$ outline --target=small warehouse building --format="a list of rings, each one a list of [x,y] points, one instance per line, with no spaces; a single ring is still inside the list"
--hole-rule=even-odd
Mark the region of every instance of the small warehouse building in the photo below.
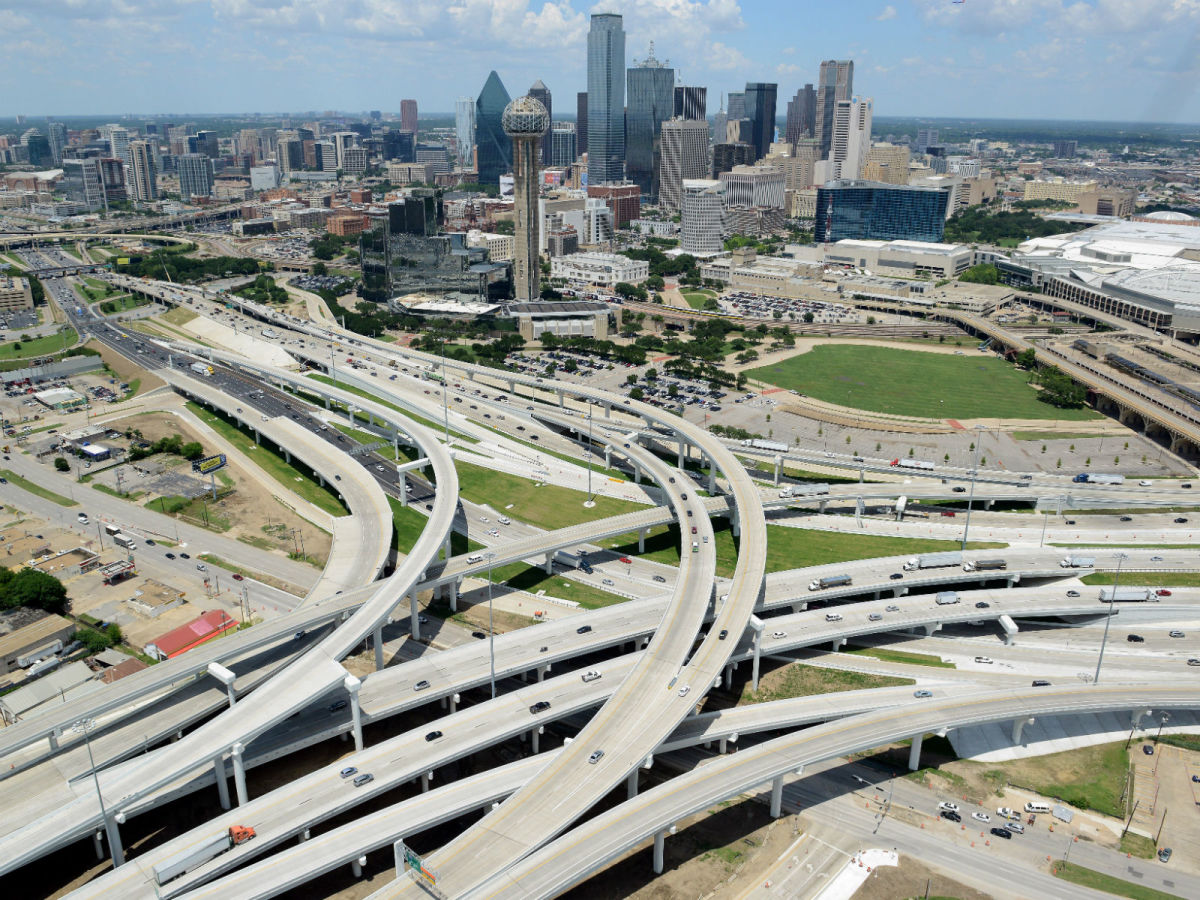
[[[164,634],[144,647],[147,655],[163,660],[174,658],[206,642],[237,628],[239,623],[221,609],[204,613],[191,622]]]
[[[60,411],[81,408],[87,405],[87,400],[85,396],[69,388],[54,388],[35,393],[33,398],[47,408]]]
[[[80,455],[85,459],[92,462],[98,462],[107,460],[112,457],[112,451],[109,447],[98,444],[87,443],[80,447]]]
[[[61,667],[27,684],[0,697],[0,716],[8,724],[42,715],[57,706],[83,695],[103,689],[103,684],[97,680],[94,672],[83,662],[79,661]]]
[[[41,610],[18,608],[0,618],[0,676],[22,669],[33,663],[57,653],[69,642],[76,629],[75,624],[62,616],[46,613]]]

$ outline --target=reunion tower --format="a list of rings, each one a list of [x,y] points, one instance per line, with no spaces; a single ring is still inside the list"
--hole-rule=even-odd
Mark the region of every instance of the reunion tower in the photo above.
[[[539,300],[539,274],[538,199],[539,141],[549,127],[549,115],[542,103],[530,96],[523,96],[509,102],[502,115],[502,128],[511,139],[513,148],[514,200],[514,226],[515,248],[513,269],[516,302]]]

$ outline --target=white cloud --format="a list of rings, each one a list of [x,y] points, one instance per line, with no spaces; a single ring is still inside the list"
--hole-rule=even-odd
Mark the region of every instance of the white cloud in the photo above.
[[[897,13],[896,8],[891,5],[887,5],[875,19],[877,21],[885,21],[896,18]]]
[[[751,63],[738,49],[728,46],[721,42],[713,42],[707,47],[706,58],[709,68],[720,71],[736,70],[748,67]]]
[[[790,63],[782,63],[775,66],[775,72],[777,76],[783,77],[795,74],[805,70],[802,66]]]

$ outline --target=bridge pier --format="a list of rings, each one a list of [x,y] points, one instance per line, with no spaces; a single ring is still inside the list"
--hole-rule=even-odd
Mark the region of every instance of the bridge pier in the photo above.
[[[664,858],[665,832],[655,832],[654,838],[653,853],[653,871],[657,874],[661,875],[664,868]]]
[[[684,457],[685,443],[683,439],[678,440],[677,461],[677,468],[683,469],[684,465]]]
[[[908,767],[910,771],[916,771],[919,767],[919,762],[923,739],[923,734],[913,736],[908,762]]]
[[[780,818],[782,811],[782,795],[784,783],[782,774],[774,776],[772,783],[770,805],[770,814],[772,818]]]
[[[942,622],[936,622],[934,623],[929,623],[919,626],[919,627],[923,629],[926,636],[931,636],[942,629]]]
[[[355,878],[360,878],[363,873],[363,866],[365,865],[366,857],[362,856],[351,861],[351,865],[352,873]]]
[[[736,506],[731,512],[730,522],[731,528],[731,534],[735,537],[740,536],[740,518]]]
[[[114,869],[118,868],[125,863],[122,842],[118,826],[126,820],[123,813],[117,812],[105,819],[105,827],[109,843]]]
[[[235,787],[239,806],[245,805],[248,801],[248,795],[245,776],[245,770],[243,757],[244,747],[242,743],[238,742],[233,745],[230,752],[233,763]]]
[[[604,418],[611,418],[612,403],[604,403]]]
[[[420,621],[417,590],[416,592],[415,588],[409,592],[410,608],[410,634],[414,640],[421,640],[421,634]],[[381,649],[377,654],[377,662],[381,657]],[[379,646],[382,647],[382,641]]]
[[[449,713],[452,714],[456,712],[458,704],[461,698],[459,693],[456,692],[448,696],[447,703]]]
[[[381,671],[384,667],[384,650],[382,629],[382,625],[373,630],[372,641],[374,649],[376,671]]]
[[[457,604],[459,581],[455,579],[448,583],[449,599],[449,604],[452,612],[457,612]]]
[[[532,754],[536,754],[540,752],[539,747],[539,737],[543,730],[543,726],[539,726],[531,730],[530,737]]]
[[[634,767],[627,778],[627,800],[633,800],[637,795],[638,791],[639,769]]]
[[[92,838],[97,859],[102,861],[104,858],[104,851],[102,839],[102,831],[97,830],[92,833]]]
[[[1012,724],[1011,735],[1011,739],[1014,744],[1020,744],[1022,740],[1023,731],[1026,726],[1036,723],[1036,718],[1031,716],[1015,719]]]
[[[605,459],[605,468],[607,469],[611,468],[611,457],[612,449],[611,445],[605,445],[604,449]]]
[[[776,455],[774,458],[774,486],[778,487],[780,483],[783,460],[782,455]]]
[[[847,643],[846,638],[834,638],[831,642],[831,652],[836,652]]]
[[[400,471],[398,478],[399,498],[401,507],[404,508],[408,506],[407,497],[407,481],[404,473]],[[395,451],[398,457],[398,447]]]
[[[639,554],[645,553],[645,540],[649,530],[644,528],[638,530],[638,550]]]
[[[228,784],[228,778],[223,753],[215,756],[213,760],[214,770],[220,804],[222,810],[227,810],[231,808],[230,798]]]
[[[556,392],[557,394],[558,404],[560,408],[564,408],[564,392],[560,390]]]
[[[801,602],[797,602],[789,605],[794,615],[808,610],[808,601],[803,601]]]
[[[634,484],[640,483],[641,479],[641,466],[639,460],[633,459],[634,475]]]
[[[285,457],[285,461],[290,464],[291,458],[290,453],[287,449],[280,447]]]
[[[818,510],[819,514],[825,514],[828,504],[828,500],[820,500],[818,503]]]
[[[421,786],[421,792],[424,793],[428,792],[430,788],[430,783],[433,777],[433,771],[425,772],[420,776]]]
[[[256,446],[260,445],[261,441],[260,433],[258,429],[254,427],[254,434],[255,442]]]
[[[348,674],[342,683],[349,695],[352,717],[352,727],[356,752],[360,752],[364,747],[362,730],[361,713],[359,698],[359,693],[362,683],[357,677]]]
[[[717,477],[718,469],[715,459],[709,458],[707,460],[709,469],[707,490],[709,494],[715,494],[717,489],[717,485],[716,481]]]
[[[550,671],[551,667],[549,663],[545,665],[536,667],[536,679],[537,683],[542,683],[546,674]]]
[[[546,553],[544,565],[544,569],[547,575],[553,575],[553,568],[554,552],[551,551]]]
[[[1015,642],[1019,630],[1017,625],[1011,617],[1006,614],[1000,617],[999,622],[1004,633],[1003,639],[1006,646],[1012,646]]]
[[[48,737],[49,747],[51,752],[55,752],[59,749],[58,734],[56,730],[53,730]]]

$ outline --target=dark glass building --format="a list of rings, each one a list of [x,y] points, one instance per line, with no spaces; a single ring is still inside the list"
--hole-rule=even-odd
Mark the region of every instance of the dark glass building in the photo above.
[[[655,58],[651,47],[650,56],[627,70],[627,90],[625,168],[626,178],[639,186],[642,196],[655,203],[658,195],[658,160],[660,152],[660,138],[662,122],[672,117],[674,105],[674,71]]]
[[[552,93],[539,78],[528,91],[528,95],[542,103],[548,113],[548,122],[552,122]],[[546,131],[542,137],[540,147],[540,155],[542,166],[552,166],[552,154],[551,127],[549,123]]]
[[[803,88],[799,89],[794,97],[787,105],[785,140],[789,145],[794,145],[802,139],[815,137],[816,109],[816,92],[811,84],[806,84]]]
[[[587,91],[577,93],[576,137],[577,145],[577,156],[587,152],[588,144],[588,98]]]
[[[625,35],[622,15],[593,14],[590,21],[587,61],[588,111],[587,135],[589,184],[620,183],[624,177],[625,149]]]
[[[835,181],[818,188],[814,237],[815,243],[830,243],[846,239],[869,240],[912,240],[934,242],[942,242],[949,192],[941,188],[902,186],[863,181]]]
[[[678,118],[702,120],[706,118],[706,98],[707,88],[702,86],[675,86],[674,91],[674,103],[673,116]]]
[[[776,118],[777,83],[747,83],[745,93],[746,116],[751,122],[751,144],[755,147],[755,161],[766,156],[774,139]]]
[[[476,102],[475,138],[477,151],[479,184],[499,185],[499,176],[512,171],[512,144],[501,123],[502,115],[511,98],[496,72],[492,70]]]
[[[411,132],[389,130],[381,135],[383,149],[382,154],[384,159],[407,163],[415,162],[415,135]]]

